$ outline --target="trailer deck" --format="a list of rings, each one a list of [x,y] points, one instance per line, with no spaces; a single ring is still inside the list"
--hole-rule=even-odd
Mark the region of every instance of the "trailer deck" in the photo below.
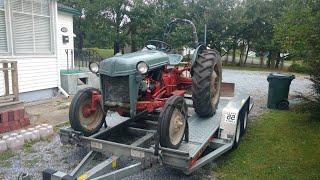
[[[208,142],[210,138],[217,130],[219,128],[222,111],[223,108],[218,108],[218,109],[215,115],[211,117],[207,118],[201,118],[194,114],[188,119],[189,129],[189,142],[183,142],[180,147],[179,150],[184,152],[188,152],[190,157],[192,158],[196,156],[197,152],[205,145],[204,142]],[[226,99],[222,99],[220,102],[219,107],[224,107],[229,101]]]
[[[60,129],[60,139],[63,144],[74,144],[88,148],[91,150],[74,171],[69,174],[47,170],[43,172],[44,178],[53,177],[62,179],[67,176],[72,178],[97,179],[119,178],[127,176],[142,169],[147,168],[156,163],[160,163],[173,168],[179,169],[186,174],[190,174],[204,165],[231,149],[234,145],[235,129],[235,124],[241,121],[241,112],[246,111],[248,114],[253,105],[251,98],[246,95],[237,94],[235,97],[223,97],[220,99],[219,108],[214,116],[207,118],[200,118],[194,113],[188,119],[188,138],[184,139],[181,145],[178,149],[172,149],[159,147],[157,131],[157,115],[148,115],[147,117],[145,112],[141,112],[136,118],[130,119],[124,119],[118,124],[105,128],[101,128],[99,132],[89,137],[82,136],[82,133],[75,131],[69,127]],[[140,160],[140,162],[112,172],[110,170],[117,159],[123,156],[129,156]],[[98,153],[113,155],[87,172],[83,172],[83,167]],[[113,114],[112,121],[121,117]],[[230,121],[229,116],[232,117]]]

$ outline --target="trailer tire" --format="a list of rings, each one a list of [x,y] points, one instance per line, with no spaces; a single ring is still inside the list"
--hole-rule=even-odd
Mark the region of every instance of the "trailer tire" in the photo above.
[[[241,122],[239,117],[237,122],[235,135],[233,141],[233,147],[231,148],[235,149],[239,146],[241,137]]]
[[[160,144],[163,147],[175,149],[179,148],[180,145],[185,134],[187,126],[187,108],[186,103],[183,97],[179,96],[171,96],[167,101],[161,112],[159,116],[158,129]]]
[[[242,119],[241,124],[241,136],[242,136],[246,133],[248,122],[248,111],[245,109],[244,109],[241,114]]]
[[[220,98],[220,91],[221,87],[222,75],[221,58],[217,51],[213,50],[205,50],[199,54],[192,67],[192,92],[193,106],[197,114],[201,117],[209,117],[214,115],[218,106]]]
[[[73,98],[69,109],[69,119],[71,126],[74,130],[82,132],[85,136],[89,136],[99,131],[105,121],[105,117],[106,117],[105,113],[103,111],[101,104],[97,104],[97,110],[87,118],[82,114],[82,110],[85,105],[91,102],[91,92],[94,91],[101,92],[97,89],[93,88],[89,87],[91,88],[86,88],[79,91],[77,93]],[[84,121],[88,122],[89,120],[88,125],[83,125]],[[93,127],[90,128],[91,123],[93,123]],[[90,120],[90,116],[93,115],[91,118],[92,122]]]

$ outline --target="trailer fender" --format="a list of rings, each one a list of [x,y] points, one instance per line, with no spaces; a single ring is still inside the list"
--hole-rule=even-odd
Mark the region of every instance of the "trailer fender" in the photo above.
[[[239,118],[238,119],[239,114],[239,110],[238,109],[230,108],[224,108],[222,112],[221,120],[220,125],[220,139],[223,139],[231,141],[233,138],[235,134],[237,122]]]
[[[234,136],[235,136],[237,123],[241,118],[239,118],[240,114],[240,111],[244,108],[248,108],[248,104],[250,101],[250,97],[248,96],[244,97],[237,97],[233,100],[228,103],[226,107],[223,108],[220,122],[219,137],[221,139],[223,139],[229,141],[229,142],[232,141]],[[247,111],[250,109],[244,109]]]

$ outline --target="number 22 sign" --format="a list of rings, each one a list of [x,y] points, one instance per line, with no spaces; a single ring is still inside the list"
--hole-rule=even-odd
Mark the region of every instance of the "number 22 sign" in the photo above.
[[[230,112],[226,114],[225,118],[225,122],[229,123],[236,124],[236,115],[238,114],[231,112]]]

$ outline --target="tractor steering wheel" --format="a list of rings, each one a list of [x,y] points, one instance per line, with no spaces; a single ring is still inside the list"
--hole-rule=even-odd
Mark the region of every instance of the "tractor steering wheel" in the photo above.
[[[151,50],[155,50],[148,45],[152,45],[156,47],[156,51],[157,50],[165,52],[170,52],[172,48],[170,45],[163,41],[157,40],[148,40],[144,45],[147,49]]]

